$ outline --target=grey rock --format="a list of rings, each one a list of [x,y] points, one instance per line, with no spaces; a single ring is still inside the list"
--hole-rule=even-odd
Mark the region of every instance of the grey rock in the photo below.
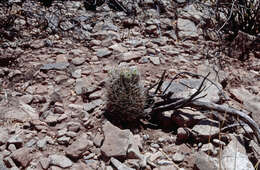
[[[66,136],[73,138],[77,136],[77,133],[72,131],[68,131],[70,132],[66,132],[65,135]]]
[[[177,168],[177,166],[175,165],[167,165],[165,166],[159,166],[158,168],[154,168],[154,170],[178,170],[176,169],[181,170],[181,168]]]
[[[101,98],[101,97],[103,93],[103,91],[101,90],[94,92],[89,95],[89,99],[92,100],[96,99]]]
[[[36,144],[39,149],[42,150],[46,150],[47,148],[46,147],[47,143],[47,139],[45,138],[42,139],[38,141],[37,142]]]
[[[132,60],[139,59],[144,55],[144,52],[134,51],[128,51],[130,52],[122,53],[120,56],[120,61],[122,61],[127,62]]]
[[[57,166],[63,168],[67,168],[71,167],[73,163],[72,162],[72,161],[65,156],[64,155],[60,155],[54,154],[55,155],[50,155],[49,157],[50,161],[50,165],[51,165]]]
[[[166,92],[166,93],[171,92],[173,92],[174,96],[172,97],[187,97],[193,94],[197,88],[198,88],[202,81],[202,79],[181,79],[180,82],[182,83],[179,83],[173,82]],[[210,83],[211,82],[206,81],[205,83],[206,89],[197,97],[202,96],[207,94],[207,96],[199,100],[201,101],[217,103],[220,99],[218,92],[219,92],[219,89],[221,89],[221,85],[217,83],[216,82],[217,87]],[[169,82],[165,81],[162,86],[162,90],[163,90],[168,86]],[[185,86],[186,84],[188,86]],[[184,83],[185,85],[183,85]],[[188,88],[189,87],[191,88]]]
[[[9,137],[8,130],[5,128],[0,127],[0,146],[6,143]]]
[[[47,70],[45,71],[50,70],[62,70],[66,69],[69,65],[69,63],[65,62],[61,63],[53,63],[45,64],[41,67],[39,68],[42,70]]]
[[[163,160],[158,160],[157,163],[159,165],[172,165],[174,163],[172,161],[161,159]]]
[[[11,105],[7,106],[0,106],[0,115],[1,119],[8,119],[15,120],[19,122],[24,122],[24,120],[26,120],[35,119],[35,120],[39,119],[39,117],[35,109],[33,108],[29,105],[22,102],[22,101],[15,100],[9,103]]]
[[[88,139],[87,135],[83,133],[80,137],[69,146],[66,150],[66,154],[69,158],[74,159],[78,159],[82,157],[83,156],[82,154],[87,151],[87,149],[91,147],[92,145],[93,147],[93,142],[92,142]]]
[[[85,164],[87,164],[87,168],[90,169],[94,169],[92,170],[97,169],[98,169],[99,165],[99,161],[95,160],[91,159],[93,160],[85,160]]]
[[[179,109],[175,111],[174,112],[171,116],[172,121],[178,125],[180,127],[192,127],[196,124],[201,120],[206,118],[206,116],[202,113],[199,111],[195,110],[191,108],[185,108],[183,109]]]
[[[65,135],[67,131],[67,129],[65,128],[60,130],[57,132],[57,137],[60,137]]]
[[[1,156],[6,157],[10,155],[11,153],[11,152],[5,149],[6,150],[2,151]]]
[[[69,144],[70,138],[71,137],[63,136],[61,138],[60,136],[57,140],[58,143],[62,145],[66,145]]]
[[[230,89],[231,94],[239,101],[244,104],[246,110],[249,110],[247,111],[252,112],[252,116],[254,120],[255,120],[258,125],[260,125],[260,118],[259,114],[260,110],[260,99],[259,95],[255,95],[251,93],[246,89],[243,87],[239,87],[241,88],[234,88]]]
[[[14,144],[10,144],[8,147],[8,150],[12,152],[16,150],[16,148]]]
[[[123,53],[127,52],[128,51],[127,48],[122,46],[121,44],[116,43],[112,45],[108,48],[116,52]]]
[[[103,24],[101,29],[104,30],[111,30],[117,32],[118,31],[118,27],[111,23],[106,23],[104,24]]]
[[[45,157],[41,157],[43,158],[40,158],[39,162],[40,162],[41,167],[45,170],[46,168],[47,170],[50,164],[50,159]]]
[[[103,49],[99,49],[96,51],[96,55],[101,58],[104,57],[106,57],[112,54],[112,50],[111,52],[108,48],[101,48]]]
[[[94,39],[99,40],[105,40],[107,39],[112,40],[116,40],[120,41],[120,34],[116,32],[109,30],[108,31],[106,30],[104,31],[99,31],[91,35]]]
[[[100,147],[102,143],[104,140],[103,134],[102,136],[100,133],[97,133],[93,140],[93,141],[95,145],[95,146]]]
[[[185,6],[183,10],[181,11],[180,16],[182,18],[188,19],[191,20],[197,24],[202,20],[206,18],[207,18],[208,15],[205,14],[209,12],[207,11],[206,10],[202,12],[198,10],[194,4],[192,4],[190,5]],[[179,0],[181,1],[183,0]]]
[[[177,3],[183,3],[187,2],[187,0],[177,0]]]
[[[20,97],[20,99],[23,103],[28,104],[32,102],[33,98],[33,96],[31,95],[24,95]]]
[[[30,147],[31,147],[36,144],[37,140],[36,142],[36,139],[30,139],[25,145],[25,146]]]
[[[78,162],[80,163],[74,163],[72,167],[71,166],[70,170],[91,170],[91,168],[89,166],[82,162]]]
[[[177,133],[177,141],[181,142],[182,140],[182,142],[187,140],[189,136],[189,133],[183,128],[178,128]]]
[[[72,64],[76,65],[77,66],[81,65],[87,60],[83,57],[76,57],[71,60]]]
[[[149,57],[149,60],[155,65],[159,65],[160,63],[160,58],[158,57]]]
[[[254,151],[254,155],[256,159],[256,160],[260,160],[260,146],[252,140],[251,140],[249,144],[249,147]]]
[[[3,156],[1,154],[0,157],[0,170],[7,170],[7,168],[3,160]]]
[[[57,75],[54,79],[54,81],[58,84],[60,84],[66,81],[68,78],[66,75]]]
[[[195,156],[196,160],[195,161],[195,165],[197,169],[202,170],[214,170],[219,169],[218,164],[218,160],[214,160],[214,159],[210,157],[206,154],[202,152],[198,152]]]
[[[215,156],[219,153],[218,152],[214,146],[213,144],[209,143],[207,144],[203,144],[201,148],[200,147],[200,151],[202,151],[209,155],[211,155]]]
[[[67,125],[67,129],[70,131],[77,132],[79,131],[81,126],[79,122],[69,122]]]
[[[20,148],[23,144],[23,139],[18,135],[13,135],[15,136],[10,137],[7,142],[8,145],[13,144],[17,147],[15,148]]]
[[[114,166],[116,170],[134,170],[134,169],[127,166],[116,159],[112,157],[110,160],[112,165]]]
[[[103,100],[99,99],[95,100],[91,102],[84,104],[83,109],[88,112],[91,111],[97,107],[102,105],[104,103]]]
[[[177,26],[180,31],[178,33],[179,38],[184,39],[196,39],[194,40],[198,39],[198,35],[199,36],[197,32],[197,29],[194,23],[191,21],[187,19],[178,18],[177,22]]]
[[[45,122],[51,125],[55,125],[58,121],[58,119],[60,115],[58,114],[52,114],[52,113],[48,115],[47,116],[44,120]]]
[[[183,161],[185,156],[183,154],[179,153],[174,153],[176,154],[172,155],[172,160],[177,163],[179,163]]]
[[[252,170],[256,169],[254,167],[248,158],[248,157],[245,153],[241,153],[236,147],[238,141],[236,142],[232,142],[229,144],[227,146],[224,150],[223,153],[220,158],[221,158],[221,163],[223,168],[227,170],[234,170],[232,169],[241,170]]]
[[[127,154],[127,150],[130,144],[130,135],[132,135],[133,134],[129,131],[131,130],[122,130],[116,127],[109,122],[106,122],[103,126],[103,128],[105,139],[103,144],[101,148],[101,154],[108,158],[114,157],[119,158],[125,158]]]
[[[75,78],[81,78],[82,74],[82,70],[80,69],[78,69],[72,72],[72,77]]]
[[[7,157],[3,159],[5,166],[10,167],[16,167],[16,166],[12,158],[11,157]]]
[[[219,126],[219,122],[208,119],[204,119],[206,120],[202,120],[191,129],[197,133],[199,138],[201,138],[201,140],[208,139],[210,138],[208,137],[212,137],[216,135],[220,132]]]
[[[80,78],[76,79],[75,90],[75,92],[79,95],[85,93],[90,93],[96,90],[97,87],[93,85],[93,81],[92,79],[87,77],[88,78]]]

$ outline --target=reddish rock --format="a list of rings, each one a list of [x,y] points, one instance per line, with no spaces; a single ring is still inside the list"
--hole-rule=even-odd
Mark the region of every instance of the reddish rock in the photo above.
[[[88,139],[86,134],[82,134],[78,139],[69,146],[66,150],[66,155],[72,159],[77,159],[81,157],[84,152],[86,152],[89,147],[93,146],[93,143]]]
[[[24,167],[28,167],[27,166],[33,158],[33,154],[31,153],[31,149],[26,147],[22,147],[24,148],[21,148],[15,151],[11,154],[11,158],[18,164],[19,164],[23,167],[26,168]]]
[[[122,130],[116,127],[109,122],[106,122],[104,126],[103,124],[104,137],[105,136],[104,142],[101,148],[101,152],[103,156],[108,157],[106,158],[115,157],[121,159],[125,158],[127,154],[127,150],[131,141],[130,140],[130,135],[132,135],[133,134],[129,131],[131,130]]]

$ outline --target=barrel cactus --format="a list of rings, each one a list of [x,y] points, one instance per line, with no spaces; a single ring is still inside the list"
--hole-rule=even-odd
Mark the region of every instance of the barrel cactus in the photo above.
[[[146,96],[144,88],[141,82],[141,77],[139,72],[136,67],[119,66],[119,67],[113,69],[109,71],[109,76],[106,84],[107,94],[107,110],[112,118],[118,119],[122,122],[126,122],[135,121],[143,115],[146,100]]]

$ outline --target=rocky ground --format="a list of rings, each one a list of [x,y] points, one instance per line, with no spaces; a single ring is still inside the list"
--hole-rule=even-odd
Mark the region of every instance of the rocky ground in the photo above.
[[[259,115],[260,111],[260,62],[256,55],[250,54],[248,60],[242,62],[235,57],[231,58],[222,53],[216,53],[217,45],[216,41],[205,38],[201,21],[205,14],[197,10],[194,5],[181,0],[175,2],[168,0],[162,0],[164,7],[159,16],[153,1],[144,0],[141,6],[136,6],[137,17],[128,16],[123,12],[114,11],[105,4],[92,11],[86,10],[82,1],[54,1],[50,7],[43,6],[40,2],[31,0],[17,1],[0,2],[1,7],[0,12],[2,26],[0,36],[0,103],[0,169],[27,169],[50,169],[54,170],[63,169],[116,170],[145,169],[167,170],[188,169],[228,169],[259,169],[260,151],[259,144],[252,139],[252,130],[246,125],[225,129],[228,120],[216,121],[216,117],[207,118],[212,111],[198,110],[187,108],[176,111],[168,111],[163,114],[158,126],[151,128],[142,128],[138,131],[131,131],[127,129],[121,129],[111,123],[103,116],[105,105],[105,89],[104,84],[109,70],[120,64],[135,66],[141,71],[144,85],[148,86],[158,81],[163,71],[167,69],[168,79],[183,71],[205,75],[210,72],[210,79],[216,83],[217,87],[208,82],[205,93],[209,94],[202,100],[219,103],[221,99],[218,88],[223,89],[227,99],[224,104],[249,112],[251,117],[260,125]],[[185,74],[171,88],[175,96],[188,96],[199,84],[200,80]],[[187,88],[183,83],[188,84],[191,88]]]

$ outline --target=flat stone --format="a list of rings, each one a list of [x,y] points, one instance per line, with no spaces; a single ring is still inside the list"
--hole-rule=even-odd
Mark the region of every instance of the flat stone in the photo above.
[[[8,147],[8,150],[12,152],[16,150],[16,148],[14,144],[10,144]]]
[[[178,32],[178,36],[182,39],[198,39],[198,35],[199,36],[197,32],[197,29],[194,23],[191,21],[187,19],[178,18],[177,22],[177,26],[180,31]]]
[[[192,127],[200,121],[206,118],[200,111],[195,110],[191,108],[185,108],[183,109],[179,109],[173,112],[171,116],[172,121],[178,125],[180,127]]]
[[[18,164],[22,164],[20,165],[25,168],[26,166],[27,168],[27,166],[33,158],[33,154],[31,153],[31,149],[27,148],[28,147],[25,147],[21,148],[15,151],[11,154],[11,157],[14,161],[20,163]]]
[[[155,65],[159,65],[160,63],[160,58],[158,57],[149,57],[149,60]]]
[[[67,125],[67,129],[70,131],[77,132],[80,130],[81,124],[78,122],[69,122]]]
[[[72,77],[75,78],[81,78],[82,74],[82,70],[80,69],[78,69],[72,72]]]
[[[193,4],[185,6],[183,10],[181,11],[180,16],[182,18],[188,19],[194,21],[195,23],[199,23],[202,19],[202,17],[206,18],[208,15],[206,13],[209,11],[202,11],[204,12],[199,11],[197,7]],[[179,0],[182,1],[184,0]],[[206,14],[206,16],[204,15]]]
[[[23,103],[28,104],[32,102],[33,98],[33,96],[31,95],[24,95],[20,97],[20,99]]]
[[[10,137],[7,142],[8,145],[13,144],[17,147],[15,148],[20,148],[21,147],[23,143],[23,139],[18,135],[13,135],[15,136]]]
[[[106,122],[103,126],[103,130],[105,138],[103,144],[101,148],[101,152],[105,157],[109,158],[113,157],[121,159],[126,157],[128,148],[130,143],[130,135],[132,135],[133,134],[129,131],[131,130],[122,130],[116,127],[109,122]]]
[[[70,170],[92,170],[89,166],[84,163],[80,162],[78,163],[74,163],[72,167],[71,166]]]
[[[48,168],[50,164],[50,159],[45,157],[41,157],[43,158],[40,158],[39,162],[41,166],[44,170],[47,169],[48,169]]]
[[[89,99],[92,100],[96,99],[101,98],[101,97],[103,93],[103,91],[101,90],[94,92],[89,95]]]
[[[126,47],[124,47],[120,44],[117,43],[112,45],[108,48],[116,52],[123,53],[127,52],[128,51]]]
[[[171,92],[173,92],[174,96],[172,97],[188,97],[192,95],[200,85],[202,81],[202,79],[181,79],[180,82],[181,83],[173,82],[172,83],[166,92],[166,93]],[[222,87],[219,83],[214,83],[218,86],[217,87],[210,83],[211,82],[206,81],[204,85],[206,86],[206,89],[196,97],[200,97],[206,95],[204,98],[198,99],[201,101],[217,103],[220,100],[219,91]],[[162,90],[163,90],[168,86],[169,82],[170,81],[165,81],[162,86]]]
[[[72,64],[76,65],[77,66],[81,65],[87,60],[83,57],[76,57],[71,60]]]
[[[219,169],[218,164],[218,160],[214,160],[214,159],[210,157],[206,154],[203,152],[199,152],[195,155],[196,161],[195,159],[195,164],[196,168],[198,168],[200,170],[214,170]]]
[[[60,137],[57,139],[57,141],[58,143],[62,145],[68,145],[70,140],[70,137],[64,136]]]
[[[73,163],[72,162],[72,161],[65,156],[64,155],[60,155],[54,154],[55,155],[50,155],[49,157],[50,161],[50,165],[59,166],[57,167],[63,168],[67,168],[71,167]]]
[[[7,168],[3,160],[3,156],[1,154],[0,157],[0,170],[7,170]]]
[[[99,49],[96,51],[96,55],[101,58],[104,57],[106,57],[112,54],[112,50],[111,52],[108,48],[101,48],[103,49]]]
[[[210,139],[208,138],[216,135],[220,132],[219,126],[219,122],[208,119],[203,119],[205,120],[202,120],[191,129],[196,132],[198,135],[200,137],[204,139]]]
[[[66,75],[57,75],[56,77],[55,75],[54,81],[58,84],[60,84],[66,81],[68,78]]]
[[[42,70],[62,70],[66,69],[69,65],[69,63],[67,62],[63,62],[61,63],[51,63],[45,64],[39,68]]]
[[[50,114],[43,120],[47,123],[53,125],[57,123],[58,121],[58,119],[60,115],[58,114]]]
[[[154,168],[154,170],[181,170],[176,168],[178,167],[175,165],[167,165],[165,166],[159,166],[158,168]]]
[[[97,107],[102,105],[104,103],[102,99],[98,99],[93,101],[92,101],[88,103],[84,104],[83,109],[88,112],[91,111]]]
[[[260,98],[258,94],[258,96],[251,93],[246,89],[243,87],[239,87],[241,88],[231,88],[230,90],[231,94],[235,97],[235,99],[242,103],[246,107],[244,108],[250,112],[252,112],[252,116],[254,120],[255,120],[258,125],[260,125],[260,115],[259,117],[260,109]]]
[[[134,169],[127,166],[116,159],[112,157],[110,160],[112,165],[114,166],[116,170],[134,170]]]
[[[90,93],[96,90],[97,87],[93,84],[94,82],[94,80],[89,77],[85,77],[87,78],[80,78],[76,79],[75,90],[75,92],[79,95],[83,93]]]
[[[0,146],[6,143],[9,137],[8,130],[5,128],[0,127]]]
[[[84,152],[86,152],[89,147],[93,146],[93,142],[92,142],[88,139],[86,134],[84,133],[66,149],[66,154],[69,158],[74,159],[78,159],[82,157]]]
[[[221,162],[223,169],[230,170],[236,169],[237,170],[252,170],[256,169],[254,167],[248,158],[248,156],[244,153],[239,152],[235,146],[238,141],[237,142],[233,142],[227,145],[224,150],[223,153],[220,158],[221,158]]]
[[[44,138],[38,141],[37,142],[36,144],[39,149],[42,150],[46,150],[47,140],[48,139]]]
[[[100,147],[102,143],[104,140],[103,134],[102,136],[100,133],[97,133],[93,140],[93,141],[95,145],[95,146]]]
[[[8,106],[0,106],[0,115],[1,119],[8,119],[15,120],[19,122],[23,122],[26,120],[39,119],[39,117],[35,109],[30,106],[31,105],[26,104],[21,101],[15,100]]]
[[[130,51],[129,52],[123,53],[120,55],[120,61],[128,62],[132,60],[139,59],[145,54],[143,52],[139,52],[138,50],[138,52]]]
[[[179,163],[183,161],[185,156],[183,154],[179,153],[174,153],[176,154],[172,155],[172,160],[177,163]]]

